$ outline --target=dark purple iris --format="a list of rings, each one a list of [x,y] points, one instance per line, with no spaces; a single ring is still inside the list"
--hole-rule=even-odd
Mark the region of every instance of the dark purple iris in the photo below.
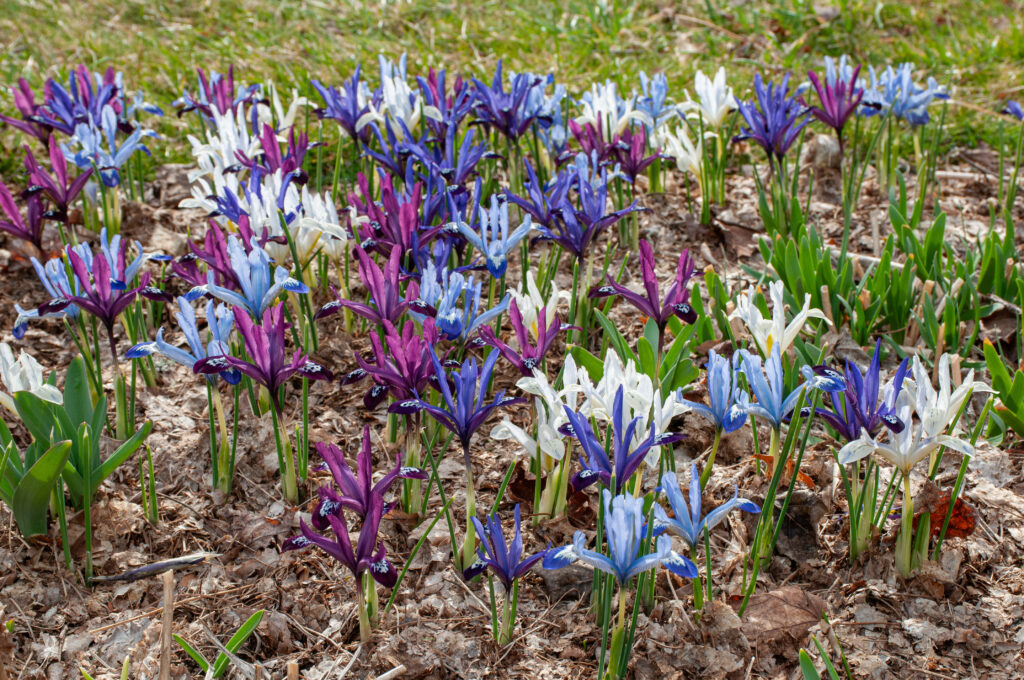
[[[328,516],[333,515],[342,518],[342,507],[354,512],[360,519],[364,519],[371,508],[373,496],[383,496],[397,479],[424,479],[428,476],[420,469],[402,466],[401,453],[394,467],[375,484],[372,483],[373,465],[369,425],[364,427],[362,445],[357,458],[357,473],[353,472],[340,449],[334,444],[317,442],[315,448],[330,470],[340,493],[329,486],[321,486],[318,491],[320,499],[311,517],[314,528],[322,532],[329,527]],[[386,515],[393,504],[385,503],[382,512]]]
[[[502,62],[499,61],[491,87],[474,78],[474,102],[473,109],[478,122],[496,130],[508,139],[514,141],[522,137],[538,117],[537,110],[530,111],[525,105],[531,89],[542,80],[538,77],[523,73],[515,75],[512,79],[509,91],[505,92],[502,74]]]
[[[671,433],[657,434],[652,421],[649,436],[633,449],[634,432],[640,421],[639,415],[628,423],[624,423],[623,402],[624,387],[619,386],[613,404],[612,422],[614,463],[609,460],[604,444],[597,438],[586,416],[572,411],[568,406],[564,407],[569,423],[565,428],[580,444],[586,457],[582,462],[584,469],[572,477],[571,484],[574,490],[579,491],[599,481],[609,487],[615,495],[621,493],[625,484],[639,468],[650,448],[677,442],[683,438],[682,433]]]
[[[329,119],[336,121],[338,125],[342,127],[354,141],[358,142],[360,138],[365,139],[368,133],[365,127],[360,128],[359,123],[363,116],[370,112],[369,102],[360,105],[360,79],[361,65],[357,65],[354,74],[348,79],[344,81],[340,90],[332,86],[325,86],[315,79],[311,81],[312,86],[317,90],[324,102],[324,107],[315,111],[320,120]]]
[[[806,109],[795,96],[787,97],[789,75],[787,74],[779,85],[772,83],[765,85],[760,74],[755,74],[756,100],[738,101],[739,110],[747,124],[733,140],[752,139],[762,147],[771,159],[781,161],[804,128],[809,122]]]
[[[431,358],[442,399],[441,405],[437,406],[419,397],[393,403],[389,410],[394,413],[411,414],[422,410],[431,415],[436,421],[455,435],[461,443],[467,468],[470,468],[469,449],[471,438],[496,409],[524,402],[522,398],[506,397],[503,390],[497,393],[492,401],[487,402],[486,397],[491,377],[499,352],[493,350],[480,368],[474,358],[468,358],[460,367],[449,374],[442,365],[434,350],[430,348]],[[454,384],[454,394],[449,385],[449,377]]]
[[[670,318],[674,315],[687,323],[695,323],[697,316],[690,304],[691,291],[687,286],[694,273],[695,265],[686,248],[680,255],[674,280],[665,295],[664,302],[660,297],[658,280],[655,271],[653,249],[646,240],[640,240],[640,253],[643,283],[646,295],[639,294],[616,282],[612,277],[608,276],[605,284],[592,288],[588,296],[592,299],[618,295],[624,298],[646,316],[655,321],[659,330],[659,354],[662,347],[666,327]]]
[[[849,441],[857,440],[864,429],[874,438],[883,426],[895,433],[901,432],[907,424],[903,422],[895,415],[897,411],[897,401],[910,366],[908,358],[904,358],[897,370],[891,384],[891,391],[883,402],[879,404],[880,386],[880,353],[881,339],[876,344],[875,352],[867,372],[862,375],[856,365],[848,359],[845,364],[845,391],[826,393],[831,409],[817,408],[815,413],[823,418],[840,436]],[[822,366],[816,366],[813,371],[821,376],[832,370]],[[809,407],[802,410],[805,417],[808,413]]]
[[[522,316],[517,301],[513,299],[509,313],[519,347],[518,351],[498,338],[491,327],[486,325],[481,327],[480,334],[484,341],[494,347],[526,377],[532,376],[535,368],[539,366],[562,328],[559,318],[555,314],[550,326],[545,327],[546,307],[539,312],[537,326],[538,334],[537,344],[533,345],[528,331],[523,324]]]
[[[544,552],[523,558],[523,547],[520,506],[516,504],[514,511],[514,533],[510,544],[504,533],[500,519],[494,514],[488,516],[486,526],[476,517],[472,517],[482,544],[483,550],[477,550],[478,559],[464,571],[464,578],[469,581],[489,568],[505,587],[506,592],[511,592],[513,581],[521,577],[543,558]]]
[[[296,550],[315,545],[336,559],[349,569],[358,582],[367,571],[376,582],[386,587],[394,586],[397,581],[398,574],[393,564],[387,559],[385,545],[378,538],[379,525],[384,514],[384,503],[381,495],[371,494],[369,506],[360,529],[357,544],[353,547],[346,522],[341,513],[326,515],[326,519],[335,536],[333,540],[318,533],[309,527],[304,521],[300,520],[301,535],[288,539],[282,546],[282,551]]]

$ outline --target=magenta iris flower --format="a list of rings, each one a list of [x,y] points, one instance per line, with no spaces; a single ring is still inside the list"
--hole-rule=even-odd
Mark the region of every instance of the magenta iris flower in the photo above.
[[[771,159],[781,161],[809,121],[807,110],[795,96],[787,96],[788,91],[789,75],[785,76],[780,84],[769,83],[765,85],[760,74],[755,74],[755,88],[756,100],[738,101],[739,110],[747,124],[733,140],[752,139],[762,147]]]
[[[384,337],[372,332],[369,337],[373,352],[372,363],[364,359],[359,353],[355,355],[359,368],[340,379],[343,384],[353,384],[369,376],[373,379],[373,385],[364,396],[364,406],[371,410],[377,407],[389,393],[397,401],[411,398],[427,389],[432,384],[437,383],[429,349],[438,342],[438,333],[433,319],[427,316],[423,321],[421,335],[416,332],[415,324],[406,323],[400,335],[392,323],[384,319],[382,325]]]
[[[687,249],[682,252],[679,258],[675,277],[663,300],[660,296],[658,279],[655,271],[653,249],[646,240],[640,240],[641,266],[645,295],[632,291],[608,276],[605,284],[590,290],[589,298],[600,298],[617,295],[622,297],[643,314],[655,321],[659,330],[659,354],[661,352],[666,327],[670,318],[674,315],[687,323],[694,323],[698,317],[689,302],[691,293],[688,284],[694,273],[695,265]]]
[[[811,108],[809,114],[834,130],[841,141],[843,128],[848,120],[856,111],[864,96],[864,89],[856,87],[857,79],[861,68],[859,64],[851,73],[848,80],[837,78],[832,82],[828,81],[822,82],[818,74],[813,71],[808,71],[808,76],[819,98],[820,106]]]
[[[235,324],[245,343],[245,350],[251,360],[246,360],[231,356],[208,357],[195,363],[193,372],[208,375],[236,369],[267,388],[271,396],[275,410],[281,412],[280,389],[293,375],[313,380],[332,380],[332,375],[329,370],[308,358],[301,350],[295,350],[290,361],[286,359],[285,342],[284,302],[267,308],[263,313],[261,322],[258,326],[249,316],[248,311],[237,306],[234,310]]]
[[[359,214],[367,217],[368,221],[359,227],[356,235],[366,250],[374,250],[388,256],[397,247],[401,256],[412,249],[414,238],[420,227],[420,213],[422,202],[422,185],[418,183],[408,189],[406,194],[396,191],[390,174],[379,172],[380,196],[378,201],[370,188],[368,178],[361,172],[358,177],[359,194],[351,193],[349,199]]]
[[[300,549],[315,545],[336,559],[349,569],[358,582],[364,573],[369,572],[372,578],[385,587],[391,587],[397,582],[398,574],[393,564],[387,559],[385,545],[378,538],[379,526],[384,513],[384,501],[380,495],[371,494],[368,509],[359,532],[357,543],[353,546],[345,520],[341,513],[326,515],[326,519],[335,536],[333,540],[318,533],[309,527],[304,520],[300,520],[301,535],[289,539],[281,546],[283,551]]]
[[[68,165],[64,154],[53,135],[48,140],[49,157],[53,174],[48,173],[39,163],[29,148],[25,147],[26,154],[25,165],[29,178],[29,183],[26,193],[30,195],[36,194],[43,195],[54,204],[53,210],[47,212],[43,216],[63,222],[67,220],[68,208],[75,200],[93,173],[93,168],[89,168],[79,173],[75,179],[71,180],[68,175]]]
[[[656,152],[646,156],[647,140],[645,129],[641,127],[635,131],[627,128],[619,135],[612,147],[612,153],[622,174],[628,179],[631,184],[635,182],[636,178],[645,172],[650,165],[661,156]]]
[[[580,146],[581,151],[589,158],[593,157],[602,165],[609,161],[616,152],[616,140],[605,139],[603,129],[591,123],[587,123],[583,126],[571,119],[568,123],[569,130]]]
[[[41,198],[37,195],[30,195],[26,201],[27,205],[26,215],[23,216],[12,195],[6,185],[0,180],[0,207],[7,219],[0,219],[0,230],[18,238],[33,244],[42,251],[43,220],[44,208]]]
[[[68,249],[67,256],[78,285],[77,292],[62,291],[62,296],[53,299],[38,308],[38,316],[47,316],[73,305],[95,316],[106,329],[113,358],[117,358],[116,342],[113,329],[118,317],[139,295],[164,302],[172,302],[174,297],[149,285],[150,275],[148,271],[142,274],[137,287],[127,288],[126,283],[134,279],[134,274],[126,275],[125,260],[127,241],[120,240],[110,258],[106,254],[92,258],[90,263],[74,249]]]
[[[523,323],[522,316],[517,303],[514,299],[510,307],[509,314],[519,348],[518,351],[498,338],[490,326],[481,326],[480,334],[484,341],[494,347],[526,377],[532,376],[534,368],[543,360],[563,326],[557,315],[554,316],[551,324],[545,328],[546,306],[538,313],[538,338],[535,346],[532,342],[532,338]]]
[[[424,479],[428,476],[421,469],[403,466],[400,452],[395,466],[376,483],[372,484],[373,468],[370,431],[368,424],[364,429],[361,449],[357,457],[357,472],[353,472],[340,449],[335,444],[318,442],[314,446],[330,470],[340,493],[328,486],[320,486],[318,493],[321,498],[311,516],[313,527],[321,532],[329,527],[328,516],[334,515],[342,519],[342,507],[351,510],[361,519],[365,519],[372,506],[373,496],[383,497],[397,479]],[[382,513],[387,514],[393,504],[385,502]]]
[[[410,283],[408,293],[410,300],[403,299],[399,286],[400,280],[400,265],[401,251],[397,248],[392,249],[383,271],[363,248],[356,246],[354,250],[358,259],[358,266],[360,277],[370,296],[370,304],[363,303],[345,299],[338,296],[336,300],[326,304],[316,313],[315,318],[320,319],[338,312],[343,307],[379,326],[388,320],[392,325],[397,324],[402,315],[411,308],[421,313],[432,313],[433,311],[428,305],[416,299],[418,288],[414,282]]]
[[[17,85],[11,87],[14,103],[22,118],[17,118],[0,115],[0,120],[17,129],[22,131],[45,144],[55,130],[71,135],[73,127],[62,125],[58,128],[50,122],[45,114],[45,104],[36,103],[34,93],[25,78],[19,78]]]

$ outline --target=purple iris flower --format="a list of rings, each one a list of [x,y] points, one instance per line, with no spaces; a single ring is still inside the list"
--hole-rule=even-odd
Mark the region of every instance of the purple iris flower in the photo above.
[[[435,120],[431,117],[425,117],[425,121],[435,135],[439,137],[448,135],[452,129],[458,127],[460,123],[472,110],[473,102],[473,92],[468,82],[463,81],[461,76],[456,77],[451,94],[447,94],[446,83],[446,70],[437,72],[431,67],[426,78],[416,77],[418,82],[425,106],[433,106],[440,114],[440,120]]]
[[[584,175],[578,166],[574,171],[579,201],[578,208],[565,197],[558,209],[557,218],[552,228],[538,225],[534,228],[542,235],[538,238],[555,241],[565,250],[572,253],[580,262],[584,260],[592,242],[605,230],[620,220],[629,213],[643,210],[635,201],[627,208],[607,213],[607,174],[603,170],[595,188]]]
[[[325,86],[315,79],[311,81],[312,86],[318,91],[324,102],[324,107],[314,110],[320,120],[331,119],[344,129],[355,142],[366,138],[367,131],[359,126],[360,119],[370,112],[369,98],[364,91],[365,85],[360,82],[361,64],[356,66],[355,71],[351,77],[343,82],[340,90],[332,86]]]
[[[457,126],[449,126],[443,143],[430,143],[425,139],[409,144],[410,152],[426,169],[429,176],[441,179],[446,187],[462,186],[468,182],[480,160],[488,154],[486,142],[473,146],[474,132],[471,128],[463,138],[461,145],[456,145]]]
[[[571,119],[568,124],[570,132],[580,146],[582,153],[589,157],[595,158],[599,164],[604,165],[616,154],[617,141],[605,139],[603,129],[591,123],[582,125]],[[560,163],[568,158],[561,158]]]
[[[645,157],[647,145],[647,136],[645,131],[642,127],[635,131],[627,128],[619,135],[612,147],[612,152],[622,173],[631,184],[635,183],[636,178],[645,172],[650,165],[661,156],[657,152]]]
[[[308,182],[308,174],[303,168],[305,157],[309,147],[309,138],[304,132],[296,136],[294,127],[290,128],[286,153],[282,155],[276,132],[270,125],[264,124],[262,133],[259,137],[260,147],[259,162],[246,156],[241,150],[236,150],[236,156],[241,165],[251,171],[258,170],[263,175],[272,175],[279,170],[286,177],[300,185]],[[287,187],[286,182],[282,190]]]
[[[880,388],[880,350],[881,340],[877,340],[873,359],[867,371],[862,375],[858,367],[847,359],[845,366],[845,391],[827,392],[831,409],[817,408],[815,413],[820,416],[848,442],[860,438],[862,430],[866,430],[874,438],[883,426],[895,433],[901,433],[907,424],[897,417],[897,401],[910,367],[909,358],[904,358],[882,396],[884,400],[879,404]],[[813,367],[816,373],[821,374],[830,370],[823,367]],[[802,416],[809,416],[809,406],[802,409]]]
[[[573,170],[567,168],[560,171],[552,182],[545,187],[541,185],[534,170],[529,161],[524,161],[528,178],[524,184],[527,194],[524,198],[507,192],[509,201],[518,206],[532,217],[535,223],[547,229],[555,227],[558,211],[567,198],[570,190],[577,179]]]
[[[651,448],[680,441],[685,436],[680,433],[670,433],[656,434],[655,423],[651,423],[649,436],[632,450],[635,430],[641,418],[636,416],[628,424],[624,422],[624,388],[619,386],[613,404],[612,423],[613,437],[612,437],[614,465],[609,459],[603,444],[596,436],[587,417],[571,410],[568,406],[563,406],[569,421],[568,426],[564,426],[580,444],[586,457],[582,462],[584,469],[571,479],[572,489],[579,491],[599,481],[611,488],[618,494],[638,469]]]
[[[1024,109],[1022,109],[1021,104],[1014,100],[1008,100],[1000,113],[1013,116],[1015,118],[1019,121],[1024,121]]]
[[[320,499],[311,516],[313,527],[319,531],[326,530],[329,526],[328,516],[334,515],[342,519],[342,507],[351,510],[361,519],[365,519],[372,506],[373,496],[383,496],[397,479],[424,479],[428,476],[420,469],[402,466],[401,453],[399,453],[395,466],[376,483],[372,484],[373,464],[371,448],[370,429],[367,424],[364,429],[361,449],[357,457],[357,471],[355,475],[340,449],[334,444],[317,442],[314,447],[324,460],[341,492],[339,493],[329,486],[321,486],[318,491]],[[384,503],[383,515],[388,513],[394,503]]]
[[[818,74],[813,71],[808,71],[808,76],[818,96],[821,106],[810,108],[810,114],[817,119],[834,130],[842,145],[842,130],[848,120],[856,111],[864,96],[864,88],[858,88],[856,84],[861,67],[858,65],[851,73],[848,79],[836,78],[833,82],[826,79],[823,84]]]
[[[386,320],[395,325],[408,309],[412,308],[422,313],[431,313],[429,306],[416,299],[418,288],[414,282],[410,283],[407,292],[410,299],[403,299],[399,286],[400,263],[401,251],[397,248],[392,249],[383,271],[363,248],[356,246],[354,250],[358,259],[358,267],[361,280],[369,293],[371,304],[352,301],[337,296],[336,300],[326,304],[316,313],[315,318],[320,319],[338,312],[343,307],[379,326]]]
[[[0,206],[7,219],[0,219],[0,230],[18,238],[33,244],[42,251],[42,245],[44,206],[41,198],[37,195],[30,195],[27,199],[27,214],[23,217],[12,195],[5,184],[0,180]]]
[[[523,398],[506,397],[504,390],[497,393],[492,401],[485,402],[491,375],[500,352],[492,351],[480,368],[474,358],[466,359],[457,370],[453,370],[450,377],[431,346],[430,353],[437,381],[443,400],[441,406],[436,406],[419,397],[395,402],[389,407],[390,412],[408,415],[421,410],[425,411],[458,438],[463,450],[466,467],[470,469],[469,447],[472,437],[496,409],[524,402]],[[454,395],[449,383],[449,376],[454,384]]]
[[[655,268],[653,250],[650,244],[644,239],[639,243],[642,275],[646,296],[635,292],[616,282],[612,277],[608,276],[605,284],[592,289],[589,294],[590,299],[619,295],[658,325],[659,332],[658,349],[659,355],[663,345],[665,331],[670,317],[675,316],[690,324],[696,322],[697,316],[689,302],[691,294],[688,284],[694,273],[695,265],[686,248],[680,255],[674,280],[666,293],[663,302],[660,297],[659,284]]]
[[[384,514],[384,500],[379,494],[371,494],[368,508],[354,550],[344,517],[340,513],[326,515],[326,519],[335,536],[334,541],[318,533],[309,527],[304,520],[300,520],[301,535],[288,539],[282,546],[281,551],[296,550],[315,545],[334,557],[351,571],[358,582],[364,573],[369,572],[372,578],[384,587],[393,587],[397,581],[398,575],[394,566],[386,557],[386,551],[383,541],[378,540],[379,525]]]
[[[521,515],[519,503],[514,508],[514,533],[510,544],[506,537],[500,520],[495,513],[488,517],[486,526],[476,517],[471,518],[476,527],[483,549],[477,551],[478,559],[464,571],[464,578],[469,581],[489,568],[501,582],[507,592],[511,592],[513,582],[522,576],[544,557],[544,552],[523,558],[523,543],[521,531]]]
[[[537,118],[537,112],[528,110],[524,105],[531,90],[541,79],[530,74],[517,74],[512,77],[509,91],[505,92],[502,74],[502,62],[499,61],[491,87],[474,78],[475,92],[474,112],[478,122],[498,131],[513,142],[523,136]]]
[[[436,384],[436,377],[430,355],[430,348],[438,342],[438,333],[433,319],[427,316],[422,323],[422,334],[417,334],[415,324],[407,323],[400,335],[389,320],[382,321],[384,339],[374,332],[368,336],[374,353],[373,364],[367,361],[357,352],[355,356],[359,368],[342,377],[341,384],[346,385],[356,383],[368,376],[372,378],[373,384],[364,396],[363,403],[368,410],[375,409],[390,392],[393,399],[400,400],[412,398],[421,393],[431,384]]]
[[[45,195],[54,205],[53,210],[45,212],[43,216],[63,222],[67,220],[68,208],[75,200],[93,173],[93,168],[89,168],[80,173],[75,179],[69,181],[67,161],[54,136],[51,136],[48,141],[50,159],[53,176],[40,165],[28,146],[26,146],[25,166],[29,177],[29,183],[26,193],[30,195]]]
[[[300,350],[296,350],[289,363],[285,355],[285,335],[284,302],[267,308],[262,314],[262,322],[259,326],[250,318],[247,309],[234,307],[235,324],[244,341],[246,354],[251,357],[250,361],[231,356],[208,357],[196,362],[192,368],[195,373],[210,375],[236,369],[267,388],[271,396],[275,410],[281,413],[280,389],[290,378],[296,375],[312,380],[332,380],[332,375],[330,371],[312,360]]]
[[[178,117],[192,111],[198,111],[208,118],[214,118],[214,112],[222,116],[232,112],[240,103],[256,101],[262,86],[255,84],[242,88],[236,92],[233,65],[230,65],[227,74],[220,74],[212,70],[208,78],[201,68],[197,68],[199,87],[194,97],[186,89],[180,99],[176,100],[173,105],[179,108]]]
[[[530,334],[523,324],[522,316],[517,301],[513,300],[510,306],[509,314],[519,347],[518,351],[499,339],[490,326],[481,326],[480,334],[484,341],[494,347],[527,378],[533,376],[533,371],[545,357],[563,326],[556,313],[549,327],[545,327],[546,307],[538,313],[538,337],[536,345],[532,344]]]
[[[150,272],[143,273],[136,288],[127,288],[126,283],[134,279],[134,275],[126,275],[125,260],[127,241],[120,241],[113,254],[113,269],[108,255],[92,258],[91,265],[74,249],[68,249],[67,254],[71,268],[78,283],[78,292],[62,291],[62,295],[38,307],[38,316],[44,316],[59,312],[72,305],[95,316],[106,328],[112,354],[116,362],[117,352],[113,329],[119,315],[141,295],[147,298],[167,302],[173,301],[173,297],[149,285]]]
[[[367,250],[375,250],[389,256],[392,250],[397,248],[401,256],[413,248],[413,238],[420,226],[420,211],[422,203],[422,185],[417,183],[404,194],[396,190],[391,176],[383,171],[379,172],[380,196],[379,200],[375,198],[367,177],[360,172],[358,179],[359,194],[353,193],[349,196],[350,203],[356,208],[358,214],[368,218],[368,223],[359,228],[357,235]]]
[[[692,549],[702,542],[705,529],[709,531],[721,522],[734,509],[752,513],[760,513],[760,507],[753,502],[738,496],[738,487],[734,487],[734,496],[702,518],[701,485],[696,463],[692,463],[689,490],[689,503],[684,499],[676,473],[667,470],[662,476],[660,490],[664,492],[673,511],[674,518],[669,518],[663,507],[655,504],[653,527],[655,536],[668,532],[680,537]]]
[[[789,75],[787,74],[779,85],[772,83],[765,85],[760,74],[755,74],[756,105],[754,100],[738,101],[738,108],[747,124],[733,140],[752,139],[762,147],[770,159],[781,161],[809,121],[806,108],[800,102],[796,96],[787,97]]]
[[[45,104],[37,104],[32,90],[25,78],[19,78],[17,85],[11,87],[14,103],[22,118],[17,118],[0,115],[0,120],[15,128],[20,130],[33,137],[45,144],[55,130],[70,135],[73,131],[73,127],[60,125],[60,128],[52,125],[45,114]]]

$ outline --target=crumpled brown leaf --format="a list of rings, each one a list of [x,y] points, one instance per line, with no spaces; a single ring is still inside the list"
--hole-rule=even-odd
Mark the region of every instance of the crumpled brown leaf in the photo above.
[[[825,604],[821,598],[796,586],[790,585],[765,593],[757,593],[751,597],[743,618],[743,633],[759,647],[767,647],[766,651],[796,659],[800,647],[806,643],[808,630],[820,621]]]

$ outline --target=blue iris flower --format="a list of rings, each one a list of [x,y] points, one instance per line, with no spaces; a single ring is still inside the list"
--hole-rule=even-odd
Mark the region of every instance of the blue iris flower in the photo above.
[[[797,386],[789,395],[784,395],[784,377],[779,347],[775,343],[762,371],[761,357],[740,349],[742,370],[745,375],[756,402],[750,402],[747,393],[740,394],[740,407],[747,413],[763,418],[769,422],[774,429],[778,430],[794,409],[802,391],[817,389],[832,393],[846,389],[846,383],[843,377],[836,372],[827,369],[818,373],[808,366],[803,366],[802,373],[807,382]]]
[[[285,268],[278,266],[271,276],[271,258],[260,246],[255,236],[251,241],[251,250],[247,255],[239,239],[233,236],[229,238],[227,249],[231,267],[235,274],[241,288],[241,293],[216,285],[214,272],[207,272],[207,284],[195,287],[184,296],[190,302],[204,295],[209,295],[231,305],[243,308],[254,319],[260,319],[264,311],[285,291],[303,294],[308,293],[307,286],[290,276]]]
[[[716,429],[726,433],[730,433],[740,428],[746,420],[746,413],[736,403],[741,391],[738,385],[738,376],[739,372],[737,361],[739,354],[731,361],[710,349],[706,366],[708,399],[710,406],[682,399],[682,389],[679,390],[679,397],[697,413],[713,422]]]
[[[701,543],[705,528],[709,531],[722,521],[734,509],[755,513],[761,512],[759,506],[751,501],[738,497],[738,487],[734,488],[734,497],[705,516],[701,516],[702,511],[700,477],[696,464],[692,463],[689,490],[689,503],[684,499],[676,473],[667,470],[662,476],[660,490],[664,492],[675,517],[669,518],[663,506],[655,505],[653,525],[655,536],[668,532],[682,538],[691,549]]]
[[[448,340],[468,340],[473,333],[483,325],[487,324],[506,311],[510,301],[509,293],[494,307],[481,313],[481,284],[473,276],[465,277],[460,273],[442,271],[441,292],[436,304],[436,320],[438,328]]]
[[[927,108],[933,101],[948,99],[949,95],[939,86],[933,77],[929,77],[924,88],[913,81],[914,64],[902,63],[895,69],[890,65],[879,77],[873,68],[869,68],[870,86],[865,88],[863,104],[867,106],[864,115],[874,115],[891,110],[893,116],[905,120],[913,126],[919,126],[928,123],[930,118]]]
[[[500,279],[506,272],[509,253],[513,251],[522,239],[526,237],[533,228],[530,216],[526,215],[521,225],[509,234],[509,215],[507,198],[500,195],[492,195],[489,209],[480,210],[480,229],[478,234],[463,220],[458,220],[457,225],[460,232],[471,245],[485,256],[488,271],[493,278]]]
[[[94,167],[98,169],[103,184],[108,187],[116,187],[120,182],[120,169],[136,151],[140,150],[150,156],[150,150],[142,143],[143,138],[157,134],[139,126],[125,139],[119,145],[116,140],[118,129],[117,115],[111,105],[103,108],[99,126],[83,123],[77,123],[72,141],[78,144],[78,151],[72,152],[68,144],[62,144],[62,151],[81,169]]]
[[[199,361],[208,357],[230,355],[229,336],[233,327],[233,314],[227,306],[222,304],[215,307],[212,299],[207,302],[205,313],[211,341],[204,346],[198,328],[195,313],[191,305],[183,295],[176,299],[180,311],[175,313],[175,317],[189,347],[189,352],[163,340],[164,327],[159,328],[155,341],[138,343],[128,350],[126,354],[127,358],[134,359],[157,353],[163,354],[172,360],[191,369]],[[237,384],[241,378],[240,372],[232,368],[220,374],[230,384]],[[207,379],[212,382],[216,380],[216,375],[206,375]]]
[[[614,576],[620,586],[625,586],[634,576],[662,565],[676,575],[687,578],[695,578],[698,574],[696,566],[688,559],[672,550],[670,537],[662,535],[652,543],[653,552],[643,555],[639,554],[646,538],[644,508],[644,497],[636,498],[626,493],[613,497],[607,488],[603,492],[605,534],[608,547],[608,555],[586,549],[586,535],[581,531],[575,532],[572,544],[561,548],[549,549],[543,559],[543,567],[547,569],[558,569],[578,561]]]

